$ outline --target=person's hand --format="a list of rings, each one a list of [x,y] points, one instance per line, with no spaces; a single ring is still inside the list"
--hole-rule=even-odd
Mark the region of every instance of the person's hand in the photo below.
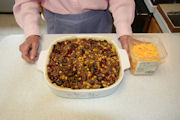
[[[121,36],[119,39],[121,43],[123,50],[124,48],[127,52],[129,56],[130,55],[129,51],[130,53],[129,42],[130,39],[131,43],[142,44],[140,43],[145,43],[145,42],[138,40],[134,39],[133,37],[128,35],[123,35],[125,36]],[[147,41],[146,43],[148,43]]]
[[[22,58],[26,61],[30,63],[34,63],[38,58],[38,52],[39,44],[40,36],[36,35],[32,35],[28,37],[27,37],[25,41],[19,46],[19,50],[20,50],[22,54]]]
[[[133,38],[132,37],[128,35],[123,35],[125,36],[121,36],[119,39],[121,43],[122,47],[122,48],[126,50],[129,56],[129,45],[128,40],[132,40]]]

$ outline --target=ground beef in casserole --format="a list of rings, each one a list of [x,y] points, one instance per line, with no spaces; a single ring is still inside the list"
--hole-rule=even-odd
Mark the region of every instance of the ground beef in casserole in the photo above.
[[[77,39],[63,41],[56,44],[53,47],[49,57],[49,62],[47,66],[47,72],[48,76],[52,83],[57,85],[58,86],[66,88],[79,89],[94,89],[107,87],[111,85],[116,82],[116,81],[119,77],[120,67],[119,58],[115,49],[112,44],[108,43],[106,40],[102,41],[94,40],[89,38],[85,38],[81,39],[77,38]]]

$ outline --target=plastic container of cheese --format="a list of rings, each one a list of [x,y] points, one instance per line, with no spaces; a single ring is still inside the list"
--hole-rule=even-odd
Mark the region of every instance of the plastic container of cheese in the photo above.
[[[130,69],[132,74],[135,75],[152,75],[157,69],[160,63],[162,63],[167,55],[166,49],[165,48],[161,40],[155,36],[154,37],[142,36],[134,36],[133,38],[136,40],[129,40],[130,52],[130,59],[131,67]]]

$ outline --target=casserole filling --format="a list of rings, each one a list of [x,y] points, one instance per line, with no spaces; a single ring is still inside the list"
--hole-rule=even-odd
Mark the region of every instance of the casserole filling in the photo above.
[[[107,42],[107,40],[96,40],[92,38],[77,38],[70,40],[60,41],[53,45],[50,53],[47,68],[47,75],[51,83],[64,88],[81,89],[91,89],[104,88],[109,86],[113,84],[119,79],[120,71],[120,64],[119,57],[115,48],[111,43]]]

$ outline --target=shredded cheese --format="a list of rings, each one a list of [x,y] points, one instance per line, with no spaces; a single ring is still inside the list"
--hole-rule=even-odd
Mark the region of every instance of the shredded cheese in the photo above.
[[[154,44],[150,43],[141,43],[143,44],[139,44],[135,45],[132,49],[132,53],[133,51],[134,56],[142,58],[147,57],[159,57],[159,54],[157,48]]]

